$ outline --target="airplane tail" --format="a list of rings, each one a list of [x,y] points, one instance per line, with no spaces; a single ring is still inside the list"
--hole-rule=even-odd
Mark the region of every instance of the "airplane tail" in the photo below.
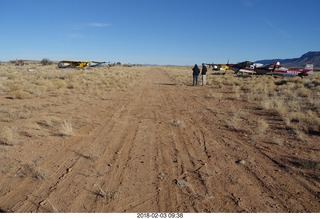
[[[303,71],[304,73],[309,74],[313,74],[314,65],[311,63],[307,63],[304,68]]]
[[[275,60],[273,64],[273,68],[272,68],[271,72],[274,72],[277,68],[281,67],[280,64],[280,62],[276,60]]]

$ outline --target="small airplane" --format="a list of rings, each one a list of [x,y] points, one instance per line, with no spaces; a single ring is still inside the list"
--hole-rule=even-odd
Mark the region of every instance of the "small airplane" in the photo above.
[[[66,60],[62,60],[64,61],[60,61],[57,66],[59,68],[84,68],[88,66],[89,67],[98,67],[105,66],[106,64],[106,62],[88,61],[78,61]]]
[[[91,61],[88,66],[91,67],[102,67],[107,65],[107,63],[105,62]]]
[[[274,64],[265,65],[258,63],[254,63],[249,61],[245,61],[237,64],[229,64],[230,69],[236,72],[235,73],[235,74],[240,73],[238,72],[243,73],[253,74],[262,75],[266,74],[269,72],[273,72],[276,68],[280,66],[280,63],[278,62],[272,63]]]
[[[213,64],[204,63],[204,64],[210,66],[208,67],[213,69],[211,70],[218,71],[225,71],[229,70],[229,68],[228,64],[215,64],[211,63]]]
[[[269,74],[273,75],[286,77],[303,76],[308,76],[313,74],[314,73],[313,71],[314,65],[310,63],[307,63],[303,69],[301,68],[289,68],[281,67],[283,66],[278,67],[271,72],[267,72],[267,74]]]
[[[60,61],[57,66],[59,68],[83,68],[90,64],[90,62],[86,61],[78,61],[66,60],[62,60],[64,61]]]
[[[280,65],[280,62],[275,61],[273,64],[263,65],[258,63],[254,63],[249,61],[244,61],[246,62],[241,62],[237,64],[228,64],[230,69],[236,72],[235,73],[235,74],[240,73],[238,72],[244,73],[260,75],[272,75],[288,77],[299,76],[305,76],[313,74],[313,64],[307,63],[303,69],[293,68],[286,68]]]
[[[248,61],[243,61],[245,62],[241,62],[236,64],[226,64],[228,65],[230,70],[233,70],[235,74],[239,73],[239,72],[241,73],[256,74],[256,71],[254,71],[254,65],[255,63]]]

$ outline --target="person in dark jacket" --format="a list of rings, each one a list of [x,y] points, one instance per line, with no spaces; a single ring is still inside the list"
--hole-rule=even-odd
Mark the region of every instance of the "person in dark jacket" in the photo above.
[[[198,84],[198,77],[200,73],[200,69],[198,67],[196,63],[195,65],[192,70],[193,70],[193,86],[197,86]]]
[[[206,84],[206,78],[207,68],[203,62],[202,67],[202,72],[201,70],[202,79],[202,86],[205,86]]]

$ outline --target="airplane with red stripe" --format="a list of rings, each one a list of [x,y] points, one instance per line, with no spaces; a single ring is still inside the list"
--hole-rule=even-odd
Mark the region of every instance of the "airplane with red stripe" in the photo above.
[[[309,63],[307,63],[304,68],[286,68],[281,66],[276,68],[276,69],[270,72],[267,72],[267,74],[272,75],[288,77],[301,76],[305,76],[312,75],[313,73],[313,64]]]
[[[288,77],[299,76],[305,76],[313,74],[313,64],[309,63],[307,63],[303,69],[301,68],[286,68],[280,65],[280,63],[276,61],[272,64],[266,65],[255,63],[248,61],[244,61],[246,62],[241,62],[237,64],[228,64],[229,68],[234,71],[235,71],[235,74],[242,73],[261,75],[272,75]]]

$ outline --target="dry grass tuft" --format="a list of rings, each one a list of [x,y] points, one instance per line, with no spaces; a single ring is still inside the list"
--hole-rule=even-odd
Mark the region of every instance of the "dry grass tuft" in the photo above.
[[[266,121],[262,119],[258,119],[256,122],[255,128],[252,132],[252,140],[257,141],[265,136],[265,134],[269,127],[269,125]]]
[[[32,97],[32,95],[30,93],[23,90],[13,90],[15,91],[11,91],[9,94],[10,98],[15,99],[31,99]]]
[[[255,132],[258,134],[264,134],[267,130],[269,128],[269,124],[264,120],[262,119],[258,119]]]
[[[48,127],[46,128],[55,127],[53,126],[57,125],[61,124],[61,119],[57,118],[59,117],[53,116],[47,116],[49,115],[45,116],[41,118],[36,120],[37,124],[41,125],[39,126]]]
[[[181,120],[177,119],[173,119],[171,122],[172,125],[176,127],[180,127],[182,123]]]
[[[17,141],[17,135],[13,128],[7,127],[6,126],[4,127],[0,130],[0,144],[9,146],[13,146]]]
[[[64,121],[61,126],[61,128],[58,133],[58,135],[63,136],[74,136],[75,134],[72,127],[72,124],[66,121]]]
[[[278,136],[274,136],[270,139],[271,143],[275,144],[279,146],[283,146],[284,142],[284,139],[282,137]]]
[[[243,109],[235,109],[233,106],[231,109],[232,111],[230,113],[230,118],[227,122],[226,120],[226,125],[230,130],[237,131],[243,131],[243,124],[242,126],[243,121],[242,117],[245,115],[245,111],[244,113]]]
[[[48,177],[47,173],[40,169],[41,168],[36,167],[36,165],[32,163],[33,164],[25,164],[21,166],[17,172],[17,176],[21,177],[19,178],[24,178],[29,176],[30,177],[36,180],[43,180],[47,178]]]
[[[115,199],[117,195],[117,192],[115,191],[106,191],[101,188],[100,188],[94,192],[94,196],[95,195],[98,197],[105,199],[107,201],[111,201]]]
[[[287,161],[296,168],[301,169],[305,169],[303,170],[307,172],[305,174],[309,175],[312,178],[318,181],[320,181],[320,161],[319,156],[317,156],[311,159],[309,157],[308,159],[293,157],[288,158]]]

